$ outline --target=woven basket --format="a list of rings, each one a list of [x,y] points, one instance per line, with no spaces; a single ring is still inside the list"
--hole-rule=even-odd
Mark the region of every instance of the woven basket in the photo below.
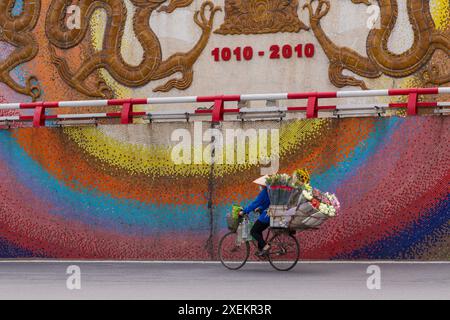
[[[227,214],[226,218],[228,229],[232,232],[236,232],[238,228],[239,224],[239,219],[236,219],[232,217],[234,216],[230,213],[231,214]]]
[[[320,212],[317,212],[312,215],[304,220],[303,219],[303,223],[306,227],[311,228],[317,228],[322,225],[325,221],[329,219],[330,217]]]
[[[297,208],[296,209],[295,214],[292,219],[289,226],[290,230],[305,230],[313,228],[317,228],[325,222],[325,221],[331,217],[325,215],[315,208],[312,205],[302,194],[298,200]]]
[[[310,202],[304,202],[298,206],[296,211],[296,215],[307,217],[308,217],[315,213],[320,212],[315,208],[314,208]]]
[[[303,230],[320,227],[324,222],[330,218],[329,216],[325,215],[316,209],[315,212],[309,215],[297,214],[293,217],[290,223],[289,228],[292,230]]]

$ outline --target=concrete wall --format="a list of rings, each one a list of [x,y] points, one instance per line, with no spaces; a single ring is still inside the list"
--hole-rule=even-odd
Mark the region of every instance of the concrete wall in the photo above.
[[[217,241],[226,232],[225,215],[233,203],[248,203],[257,193],[257,188],[250,182],[261,174],[259,165],[176,165],[171,161],[171,133],[176,129],[193,130],[193,124],[166,123],[147,125],[108,125],[95,128],[26,128],[0,132],[0,258],[43,257],[47,258],[112,259],[202,260],[216,259]],[[298,167],[309,167],[313,174],[311,183],[318,188],[336,193],[343,204],[342,213],[338,218],[329,221],[319,230],[299,235],[302,259],[398,259],[449,260],[450,184],[450,122],[449,117],[425,117],[325,120],[277,122],[225,123],[223,128],[280,128],[281,172],[291,172]]]

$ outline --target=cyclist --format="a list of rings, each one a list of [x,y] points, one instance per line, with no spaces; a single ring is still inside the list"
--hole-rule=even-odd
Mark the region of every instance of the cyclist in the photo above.
[[[261,214],[258,219],[255,223],[251,230],[251,234],[254,239],[258,242],[258,249],[257,256],[264,256],[269,252],[270,246],[264,241],[263,232],[265,230],[270,226],[270,218],[267,213],[267,209],[269,208],[270,204],[270,200],[266,184],[266,180],[269,176],[263,176],[252,182],[260,186],[260,192],[253,202],[251,203],[240,212],[240,215],[247,215],[253,211]]]

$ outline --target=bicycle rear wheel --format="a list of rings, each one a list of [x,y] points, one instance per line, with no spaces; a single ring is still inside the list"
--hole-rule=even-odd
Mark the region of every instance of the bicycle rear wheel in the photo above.
[[[271,247],[268,255],[270,264],[272,265],[272,267],[279,271],[288,271],[295,267],[298,262],[300,253],[299,245],[298,241],[296,237],[286,232],[280,232],[282,233],[275,234],[269,242]]]
[[[218,253],[221,263],[227,268],[231,270],[237,270],[243,267],[247,261],[249,257],[250,253],[250,246],[249,242],[243,242],[237,245],[237,233],[231,232],[227,234],[220,240]]]

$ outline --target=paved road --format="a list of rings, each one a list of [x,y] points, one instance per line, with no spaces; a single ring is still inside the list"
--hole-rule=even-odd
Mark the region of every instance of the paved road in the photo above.
[[[389,299],[393,298],[404,299],[417,298],[422,299],[450,299],[450,263],[430,264],[392,264],[376,263],[381,269],[381,290],[368,290],[367,285],[367,269],[371,264],[364,264],[341,263],[337,264],[323,263],[301,263],[293,271],[286,273],[273,271],[268,264],[251,264],[238,271],[226,271],[220,264],[208,263],[126,263],[100,262],[96,263],[56,262],[4,262],[0,263],[0,299],[28,299],[32,298],[53,299],[221,299],[329,299],[337,298],[376,299]],[[67,270],[69,265],[78,265],[81,270],[81,290],[68,290],[66,286]]]

